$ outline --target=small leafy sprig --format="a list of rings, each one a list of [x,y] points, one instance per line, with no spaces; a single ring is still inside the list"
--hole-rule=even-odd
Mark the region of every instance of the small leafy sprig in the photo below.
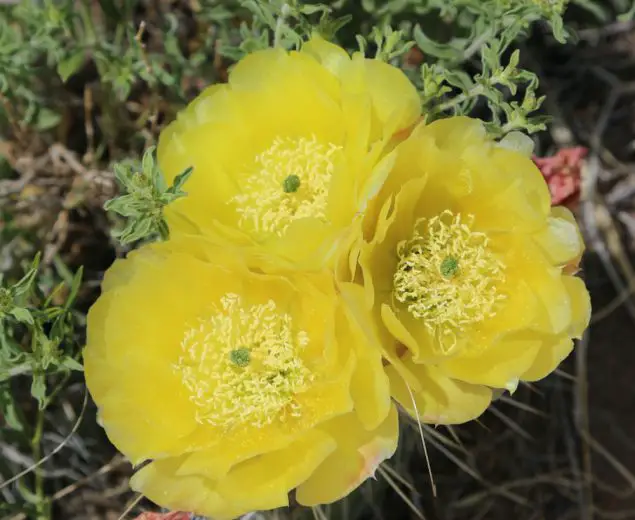
[[[238,45],[232,45],[226,38],[219,50],[223,55],[234,60],[238,60],[253,51],[276,47],[288,49],[298,49],[309,36],[316,32],[328,39],[332,39],[338,31],[352,20],[352,15],[346,15],[333,18],[334,8],[323,3],[310,3],[297,0],[240,0],[240,5],[250,14],[251,22],[242,22],[239,31],[239,41]]]
[[[546,117],[533,115],[540,107],[545,97],[536,95],[539,85],[537,75],[527,70],[519,69],[520,52],[516,50],[512,54],[507,65],[503,66],[498,53],[493,47],[487,46],[482,50],[482,72],[473,77],[458,71],[451,71],[438,65],[429,66],[424,64],[421,71],[422,93],[422,100],[428,119],[434,119],[448,113],[455,115],[469,114],[480,100],[484,97],[492,118],[486,122],[487,129],[497,137],[518,130],[534,133],[545,129]],[[523,96],[521,100],[514,99],[519,90],[523,86]],[[448,96],[451,91],[454,95]]]
[[[74,331],[72,309],[84,274],[81,267],[68,283],[62,281],[40,304],[34,305],[34,293],[41,255],[37,255],[24,276],[17,282],[9,286],[4,285],[0,275],[0,393],[8,388],[2,384],[17,375],[30,375],[32,379],[31,394],[38,400],[41,410],[47,405],[46,376],[59,372],[67,372],[71,370],[81,371],[82,367],[64,345],[71,342]],[[53,305],[53,300],[66,286],[68,290],[68,295],[63,305]],[[29,342],[29,348],[25,347],[25,341]],[[14,416],[10,412],[7,417]]]
[[[446,14],[460,27],[467,25],[468,37],[453,37],[442,44],[429,37],[421,26],[414,26],[413,35],[418,47],[429,60],[422,64],[419,78],[414,78],[420,88],[422,102],[427,119],[431,120],[449,115],[471,115],[479,103],[487,105],[491,117],[485,121],[489,132],[498,137],[517,130],[532,133],[545,129],[546,117],[535,114],[540,108],[544,98],[538,95],[539,82],[536,74],[520,67],[520,51],[514,48],[515,43],[522,39],[533,22],[540,20],[548,20],[556,38],[562,41],[566,38],[561,16],[566,2],[550,2],[539,0],[489,0],[477,6],[466,0],[453,3],[453,9]],[[477,67],[480,61],[480,72],[471,75],[466,72],[464,62]]]
[[[157,236],[164,240],[169,237],[169,230],[163,215],[164,208],[176,200],[187,195],[182,189],[192,173],[194,168],[188,168],[176,177],[172,185],[168,186],[163,175],[154,158],[155,147],[151,147],[145,152],[139,168],[135,161],[124,161],[113,165],[115,176],[121,187],[123,194],[106,202],[104,208],[127,219],[125,226],[121,229],[115,229],[112,233],[114,238],[124,245],[139,241],[151,237]]]
[[[408,39],[406,31],[400,30],[394,31],[390,25],[384,26],[374,26],[368,38],[358,34],[356,37],[361,53],[367,56],[369,46],[374,44],[375,50],[374,57],[380,60],[389,62],[401,56],[407,52],[415,45],[414,41]]]
[[[4,284],[0,274],[0,421],[0,440],[4,440],[5,436],[26,449],[30,448],[33,459],[38,464],[2,483],[17,481],[17,490],[25,501],[20,512],[28,512],[33,518],[50,519],[50,501],[46,495],[42,468],[38,466],[41,459],[45,419],[45,412],[65,387],[74,371],[83,371],[82,365],[75,359],[73,346],[76,336],[77,314],[73,308],[82,280],[83,272],[81,268],[73,276],[58,258],[58,269],[64,280],[45,296],[39,288],[39,271],[40,255],[37,255],[23,277],[13,284]],[[21,377],[31,378],[30,394],[38,402],[34,418],[25,412],[24,404],[19,392],[13,393],[20,385],[13,384],[13,380]],[[30,483],[19,478],[32,470],[35,476]],[[0,511],[15,511],[10,504],[0,505]],[[68,291],[63,303],[57,305],[54,300],[59,301],[63,290]]]

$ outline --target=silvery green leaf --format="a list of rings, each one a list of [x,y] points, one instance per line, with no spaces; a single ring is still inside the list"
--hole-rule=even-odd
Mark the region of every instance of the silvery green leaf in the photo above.
[[[499,147],[516,151],[530,158],[533,153],[535,143],[530,137],[523,133],[518,131],[512,131],[503,138],[498,144]]]
[[[62,359],[61,364],[62,366],[71,370],[78,371],[83,371],[83,368],[82,364],[77,361],[69,356],[67,356]]]
[[[40,373],[34,373],[31,386],[31,394],[38,402],[40,409],[43,409],[46,399],[46,385],[45,376]]]
[[[34,321],[33,317],[30,312],[27,308],[15,307],[9,311],[9,314],[13,316],[16,320],[22,323],[33,325]]]

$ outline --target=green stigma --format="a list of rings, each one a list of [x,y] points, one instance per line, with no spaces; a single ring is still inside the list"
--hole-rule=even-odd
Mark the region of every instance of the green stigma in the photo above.
[[[458,261],[455,257],[451,256],[447,256],[442,262],[440,267],[440,271],[443,277],[447,279],[453,278],[459,270],[459,266]]]
[[[235,349],[230,352],[230,359],[232,363],[239,367],[243,368],[249,365],[250,361],[250,352],[248,348],[241,348]]]
[[[301,184],[301,181],[298,175],[292,174],[285,178],[283,182],[283,189],[285,193],[293,193],[297,192]]]

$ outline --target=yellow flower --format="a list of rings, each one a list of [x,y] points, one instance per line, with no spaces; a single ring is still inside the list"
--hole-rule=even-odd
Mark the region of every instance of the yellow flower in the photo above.
[[[359,257],[357,280],[364,286],[347,286],[348,297],[354,307],[371,309],[385,348],[393,397],[412,414],[419,413],[423,421],[434,423],[461,423],[475,418],[486,409],[492,398],[492,388],[514,391],[520,380],[535,381],[547,376],[573,350],[572,338],[579,338],[590,321],[590,301],[583,281],[567,273],[583,251],[583,241],[571,212],[561,207],[550,208],[550,193],[539,171],[526,155],[510,148],[511,140],[495,143],[488,139],[480,122],[460,116],[417,127],[409,138],[398,146],[395,166],[366,217],[363,242],[352,253],[352,266]]]
[[[166,212],[166,219],[173,235],[188,233],[204,234],[221,243],[228,241],[261,258],[261,263],[281,264],[302,269],[318,269],[332,262],[340,244],[347,243],[354,222],[381,185],[391,165],[392,157],[389,152],[400,132],[413,125],[421,113],[418,93],[402,71],[378,60],[365,59],[359,54],[350,57],[344,50],[316,36],[306,43],[300,52],[271,49],[252,53],[239,62],[231,72],[228,84],[213,85],[202,93],[161,135],[158,150],[158,162],[169,181],[191,165],[195,170],[187,185],[188,196],[170,205]]]
[[[133,476],[131,486],[162,506],[211,516],[217,519],[233,518],[246,512],[287,506],[289,492],[295,488],[297,500],[305,506],[331,502],[346,495],[375,472],[376,467],[396,450],[398,433],[397,412],[390,399],[388,379],[383,369],[381,350],[349,314],[335,290],[333,275],[326,271],[312,274],[268,275],[253,271],[229,248],[219,249],[200,239],[179,238],[142,248],[114,264],[104,278],[103,293],[88,314],[88,340],[84,355],[87,385],[99,409],[100,419],[111,441],[135,464],[150,462]]]

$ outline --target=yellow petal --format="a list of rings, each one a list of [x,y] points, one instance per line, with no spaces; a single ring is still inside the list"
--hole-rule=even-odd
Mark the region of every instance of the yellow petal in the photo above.
[[[486,131],[481,121],[466,117],[452,117],[437,120],[423,128],[424,133],[431,136],[435,139],[437,146],[442,149],[446,149],[453,153],[457,151],[471,146],[478,145],[483,146],[486,142]]]
[[[104,397],[111,386],[113,382],[109,375],[108,364],[107,359],[98,352],[102,350],[94,340],[92,344],[94,347],[90,350],[84,352],[83,357],[84,373],[88,388],[90,388],[90,393],[94,400],[101,401]]]
[[[290,225],[283,236],[273,238],[268,244],[268,250],[274,255],[270,256],[261,256],[261,265],[269,271],[275,270],[275,262],[286,261],[286,267],[309,271],[320,269],[323,262],[330,262],[336,255],[339,249],[340,241],[346,238],[340,235],[341,231],[315,218],[304,218],[295,221]]]
[[[414,124],[421,114],[421,103],[419,95],[411,82],[401,70],[379,60],[363,59],[366,81],[369,86],[374,106],[378,119],[385,128],[385,136],[391,136],[395,133]]]
[[[502,339],[492,345],[482,345],[482,351],[478,354],[458,356],[444,362],[440,367],[448,376],[468,383],[485,385],[498,388],[506,388],[510,381],[519,379],[524,372],[532,365],[543,343],[531,335],[520,333]]]
[[[311,476],[315,470],[337,447],[336,441],[329,435],[319,430],[313,430],[305,433],[287,448],[277,451],[273,451],[256,458],[251,459],[233,468],[227,476],[219,482],[218,492],[231,503],[246,512],[258,509],[272,509],[288,505],[288,493]],[[274,473],[271,468],[277,468]]]
[[[391,365],[385,368],[391,383],[391,392],[393,396],[400,404],[416,421],[417,417],[422,423],[439,424],[461,424],[479,417],[488,407],[492,398],[492,391],[485,386],[468,384],[451,378],[435,367],[415,364],[410,361],[404,361],[405,368],[418,380],[421,390],[417,391],[408,385],[400,373]]]
[[[268,86],[271,76],[276,76],[289,67],[289,55],[283,50],[279,48],[272,48],[248,54],[233,67],[230,74],[229,81],[232,88],[252,90]]]
[[[419,344],[416,339],[397,317],[391,307],[386,304],[382,304],[381,309],[381,318],[384,325],[389,332],[393,336],[402,344],[407,347],[414,356],[419,356],[420,352]]]
[[[554,371],[563,360],[570,354],[573,349],[573,341],[568,337],[559,337],[549,341],[545,341],[541,347],[532,365],[522,374],[521,379],[527,381],[537,381],[544,378]]]
[[[183,448],[181,443],[197,426],[194,417],[194,409],[187,397],[175,384],[168,381],[161,381],[161,372],[157,370],[152,374],[156,376],[156,382],[130,376],[113,381],[108,392],[98,402],[99,412],[107,434],[112,443],[131,460],[136,463],[165,454],[179,454]],[[101,367],[107,370],[109,366]]]
[[[224,499],[215,490],[216,486],[214,482],[199,476],[176,477],[175,473],[182,459],[178,457],[167,459],[152,462],[135,473],[130,480],[130,485],[133,490],[139,492],[156,503],[173,510],[180,511],[189,511],[212,517],[219,520],[231,520],[240,514]]]
[[[296,498],[299,503],[308,506],[330,503],[343,498],[374,474],[379,464],[394,454],[398,439],[398,413],[393,405],[388,416],[378,429],[371,431],[365,430],[360,422],[351,414],[333,420],[323,428],[338,442],[338,447],[316,470],[311,477],[297,488]]]
[[[562,280],[561,270],[550,263],[536,244],[528,236],[519,234],[509,234],[498,238],[491,243],[501,255],[505,266],[505,274],[512,280],[523,280],[532,291],[537,300],[534,317],[530,325],[531,329],[539,332],[558,334],[564,332],[571,320],[571,304],[569,296]]]
[[[351,394],[355,404],[355,409],[360,421],[366,429],[371,430],[377,428],[384,420],[389,412],[390,404],[390,390],[388,380],[383,368],[381,344],[373,325],[372,317],[359,300],[364,295],[357,292],[362,288],[351,284],[344,284],[339,288],[343,292],[349,292],[344,298],[348,300],[347,310],[349,323],[343,325],[338,333],[338,339],[343,342],[349,342],[356,346],[357,363],[351,383]],[[351,309],[351,302],[355,308]]]
[[[324,66],[335,75],[339,75],[342,68],[346,63],[350,61],[350,58],[344,49],[327,41],[318,34],[314,34],[309,41],[302,46],[302,52],[307,53],[314,57]]]
[[[552,263],[552,264],[561,266],[567,264],[581,255],[584,248],[584,244],[578,227],[571,213],[565,208],[553,208],[551,216],[547,219],[547,226],[540,232],[535,235],[535,239]]]
[[[519,189],[523,192],[526,203],[532,206],[538,214],[545,218],[550,214],[551,208],[551,196],[546,182],[539,169],[531,159],[531,158],[519,153],[513,151],[500,148],[494,148],[492,155],[493,162],[505,173],[509,175],[515,175],[519,182]]]
[[[570,298],[572,309],[572,317],[568,332],[571,337],[577,338],[581,338],[589,324],[592,310],[591,307],[590,295],[582,279],[572,276],[563,276],[562,280]]]

